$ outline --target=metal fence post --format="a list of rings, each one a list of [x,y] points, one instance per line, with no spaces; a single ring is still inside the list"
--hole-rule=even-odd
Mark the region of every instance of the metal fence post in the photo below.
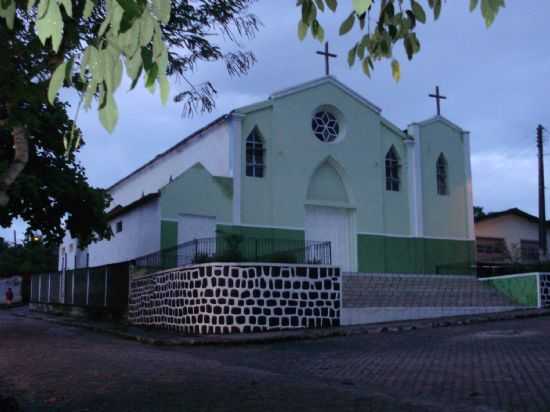
[[[38,288],[37,292],[38,292],[36,300],[38,302],[40,302],[41,298],[41,283],[42,275],[37,275],[38,279]]]
[[[71,293],[71,304],[74,304],[74,300],[75,284],[75,270],[72,271],[72,276]]]
[[[50,303],[51,299],[51,273],[48,273],[48,295],[47,302]]]
[[[108,278],[109,276],[108,267],[105,267],[105,275],[104,294],[104,305],[106,308],[107,304],[108,288]]]
[[[90,273],[89,269],[87,269],[86,274],[86,305],[89,305],[89,301],[90,283]]]

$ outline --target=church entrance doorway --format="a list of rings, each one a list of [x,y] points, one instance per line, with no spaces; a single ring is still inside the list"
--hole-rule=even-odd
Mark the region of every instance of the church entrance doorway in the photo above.
[[[353,224],[354,214],[354,210],[349,208],[331,207],[325,206],[305,205],[305,233],[306,241],[331,241],[331,246],[332,264],[340,267],[343,272],[350,272],[354,271],[355,261],[356,241],[354,237],[354,228]]]

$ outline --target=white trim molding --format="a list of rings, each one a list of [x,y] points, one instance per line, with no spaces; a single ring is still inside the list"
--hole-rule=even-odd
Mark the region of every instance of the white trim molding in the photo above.
[[[308,89],[313,88],[325,83],[331,84],[339,88],[352,97],[378,114],[380,114],[382,110],[377,106],[332,76],[325,76],[314,80],[273,93],[270,97],[270,99],[276,99],[297,93]]]
[[[463,132],[464,161],[465,171],[465,191],[466,213],[466,232],[469,239],[475,240],[475,231],[474,220],[473,205],[472,182],[471,164],[470,147],[470,132]]]
[[[233,178],[233,189],[232,216],[233,224],[240,224],[241,220],[242,173],[242,122],[245,116],[237,113],[232,113],[230,127],[230,144],[231,170]]]
[[[422,169],[420,127],[414,124],[408,127],[408,133],[412,138],[406,140],[407,148],[407,159],[409,191],[409,200],[411,235],[415,237],[423,237],[424,232],[423,215],[423,200],[422,177]]]

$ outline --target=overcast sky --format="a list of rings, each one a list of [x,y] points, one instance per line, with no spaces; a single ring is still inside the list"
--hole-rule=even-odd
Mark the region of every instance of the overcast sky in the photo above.
[[[468,1],[446,1],[441,18],[435,23],[431,21],[420,29],[421,52],[409,63],[401,52],[398,56],[402,64],[402,80],[398,83],[393,81],[388,62],[379,63],[372,78],[366,78],[358,66],[350,69],[346,62],[347,51],[357,36],[338,37],[338,28],[343,15],[324,14],[321,19],[334,52],[341,56],[332,63],[332,74],[381,108],[385,117],[403,129],[411,122],[427,119],[435,114],[435,102],[427,96],[437,84],[448,98],[442,105],[443,115],[471,132],[474,203],[489,212],[518,206],[531,213],[537,214],[537,183],[535,129],[540,122],[550,128],[549,100],[550,54],[548,43],[550,36],[550,2],[541,0],[509,1],[491,28],[487,30],[478,10],[473,14],[468,13]],[[203,64],[190,78],[192,82],[213,81],[219,93],[214,113],[187,118],[181,117],[181,107],[174,103],[162,107],[159,97],[139,88],[129,93],[125,91],[118,94],[120,121],[115,131],[109,135],[101,126],[94,110],[80,115],[79,122],[87,143],[79,156],[93,185],[107,187],[211,120],[237,107],[265,99],[275,91],[322,76],[324,72],[324,60],[314,52],[323,46],[310,38],[302,43],[297,39],[296,29],[299,13],[294,0],[260,0],[249,10],[260,18],[264,25],[256,39],[243,43],[256,55],[258,62],[246,77],[229,78],[221,64]],[[185,86],[173,83],[172,91],[180,90]],[[8,230],[0,231],[0,236],[13,237]],[[348,0],[341,0],[341,10],[346,10]],[[19,223],[16,228],[21,236],[24,227]]]

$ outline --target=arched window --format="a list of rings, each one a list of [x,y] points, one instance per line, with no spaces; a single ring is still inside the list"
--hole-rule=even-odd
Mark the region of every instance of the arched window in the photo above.
[[[448,164],[445,156],[441,153],[438,158],[436,167],[437,179],[437,191],[439,195],[448,195]]]
[[[386,190],[389,191],[396,191],[396,192],[400,190],[400,168],[399,157],[396,151],[394,146],[392,145],[386,155],[385,159],[386,181]]]
[[[264,159],[264,151],[262,138],[257,128],[254,128],[248,137],[246,143],[246,176],[257,177],[262,178],[264,175],[264,170],[265,166]]]

